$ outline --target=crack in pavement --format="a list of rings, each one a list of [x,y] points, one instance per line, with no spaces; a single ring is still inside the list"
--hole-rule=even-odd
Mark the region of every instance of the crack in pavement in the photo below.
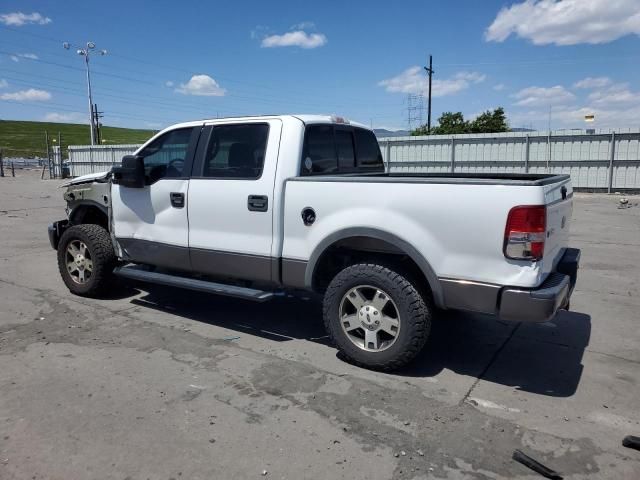
[[[467,400],[475,388],[483,378],[484,378],[488,371],[497,359],[507,344],[513,337],[518,329],[523,323],[518,323],[511,331],[510,333],[504,341],[500,346],[493,354],[485,367],[473,383],[460,401],[458,405],[463,405]]]

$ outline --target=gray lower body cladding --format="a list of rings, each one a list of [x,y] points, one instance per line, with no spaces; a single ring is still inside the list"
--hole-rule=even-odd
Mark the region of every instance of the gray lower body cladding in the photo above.
[[[559,309],[567,305],[576,282],[580,258],[580,249],[567,248],[556,268],[539,287],[531,289],[518,287],[505,287],[498,285],[447,278],[438,279],[443,293],[445,308],[497,315],[502,319],[512,321],[543,322],[552,318]],[[299,289],[307,288],[305,277],[308,267],[308,261],[289,259],[274,259],[270,257],[184,247],[130,238],[117,238],[118,242],[126,254],[124,259],[132,262],[157,266],[184,272],[210,275],[215,277],[239,279]],[[69,222],[62,220],[49,226],[48,233],[52,247],[57,248],[60,236]]]
[[[305,273],[307,265],[306,261],[284,259],[280,262],[268,256],[255,255],[171,245],[157,242],[131,238],[117,238],[118,242],[125,254],[124,260],[136,263],[156,266],[178,271],[194,273],[221,278],[228,278],[258,282],[268,284],[281,285],[292,288],[304,288]]]

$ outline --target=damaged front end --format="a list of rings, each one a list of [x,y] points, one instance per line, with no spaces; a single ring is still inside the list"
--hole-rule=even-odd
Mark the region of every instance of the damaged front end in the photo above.
[[[57,249],[61,237],[65,230],[71,226],[85,223],[98,224],[109,230],[110,206],[111,206],[110,189],[111,171],[80,176],[60,186],[66,189],[63,196],[67,204],[66,209],[67,219],[54,222],[48,227],[48,236],[52,248]]]

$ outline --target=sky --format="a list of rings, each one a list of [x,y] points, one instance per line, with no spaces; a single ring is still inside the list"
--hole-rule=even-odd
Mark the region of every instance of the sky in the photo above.
[[[377,128],[407,129],[409,105],[420,104],[420,98],[408,96],[428,93],[424,67],[433,54],[433,124],[443,111],[461,111],[467,119],[502,105],[511,126],[542,129],[640,127],[640,0],[472,0],[383,2],[367,0],[309,2],[244,0],[123,2],[1,0],[0,5],[0,119],[35,120],[89,123],[84,57],[75,53],[90,41],[96,44],[90,55],[93,95],[106,125],[159,129],[180,121],[248,114],[322,113],[341,115]],[[595,122],[586,123],[584,115],[595,115]],[[72,45],[64,50],[63,41]]]

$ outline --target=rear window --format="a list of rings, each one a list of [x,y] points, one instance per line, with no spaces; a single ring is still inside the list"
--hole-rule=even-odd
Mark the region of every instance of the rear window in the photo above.
[[[335,136],[337,148],[338,160],[338,171],[352,169],[355,167],[355,151],[352,132],[349,130],[337,129],[335,132]]]
[[[364,129],[345,126],[321,125],[313,125],[306,127],[300,174],[304,176],[343,173],[374,172],[384,172],[385,168],[377,140],[373,132]]]

